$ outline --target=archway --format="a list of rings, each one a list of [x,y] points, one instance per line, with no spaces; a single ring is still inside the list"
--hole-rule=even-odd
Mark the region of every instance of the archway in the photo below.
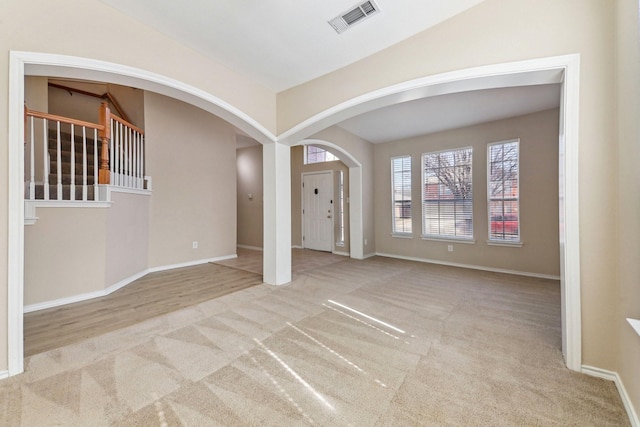
[[[24,212],[22,189],[23,164],[22,123],[25,75],[33,75],[74,78],[89,78],[148,89],[193,104],[226,120],[266,146],[272,159],[273,187],[268,197],[272,197],[273,207],[278,205],[278,196],[288,200],[283,208],[290,208],[290,178],[288,168],[286,172],[276,170],[278,165],[289,161],[289,147],[322,130],[353,116],[391,104],[429,96],[487,88],[563,82],[560,124],[560,223],[563,351],[568,368],[575,370],[581,370],[580,248],[579,244],[578,163],[578,143],[579,55],[571,55],[472,68],[425,77],[373,91],[330,108],[300,123],[276,138],[273,134],[245,114],[212,95],[193,87],[165,77],[124,66],[93,60],[58,55],[12,52],[10,59],[9,81],[8,214],[8,362],[9,376],[23,372],[22,321],[23,300]],[[290,230],[290,217],[272,219],[274,246],[285,251],[290,245],[290,233],[276,234],[276,228],[287,222]],[[270,261],[275,275],[290,269],[290,259],[274,257]],[[362,165],[354,168],[354,187],[362,188]],[[362,231],[362,224],[352,223],[351,232]],[[324,140],[324,145],[342,151],[340,147]],[[363,236],[352,236],[353,243]],[[352,256],[365,255],[356,253],[352,247]]]

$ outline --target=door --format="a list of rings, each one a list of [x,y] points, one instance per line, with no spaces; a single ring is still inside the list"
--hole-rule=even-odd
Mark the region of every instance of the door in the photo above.
[[[303,248],[325,251],[332,251],[333,247],[333,174],[330,172],[310,173],[302,174],[302,198],[303,204],[302,208],[303,216]]]

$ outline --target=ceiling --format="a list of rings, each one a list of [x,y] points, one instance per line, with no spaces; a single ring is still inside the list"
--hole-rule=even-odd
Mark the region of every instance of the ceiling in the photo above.
[[[484,0],[375,0],[380,12],[338,34],[327,22],[363,1],[355,0],[288,1],[274,0],[100,0],[116,9],[277,92],[293,87],[348,65],[427,29],[482,2]]]
[[[338,125],[344,129],[372,143],[380,143],[408,138],[508,118],[559,107],[561,84],[547,84],[545,85],[521,86],[471,91],[430,97],[402,103],[383,108],[346,120]]]
[[[341,68],[384,49],[450,18],[480,3],[485,0],[375,0],[379,12],[338,34],[328,22],[365,0],[285,1],[267,0],[102,0],[101,1],[239,73],[277,92],[285,90]],[[381,143],[525,114],[559,106],[560,84],[480,90],[425,98],[385,107],[344,121],[337,126],[374,143]],[[238,133],[238,148],[258,143],[246,134]]]

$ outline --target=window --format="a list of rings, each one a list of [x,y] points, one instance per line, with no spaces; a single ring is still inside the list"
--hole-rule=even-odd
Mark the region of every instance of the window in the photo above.
[[[412,232],[411,186],[411,156],[400,156],[391,158],[392,182],[392,214],[393,218],[392,231],[395,234],[408,234]]]
[[[488,145],[488,191],[489,241],[520,242],[519,197],[519,140],[495,143]]]
[[[309,164],[326,162],[339,160],[336,156],[321,148],[315,146],[309,145],[305,147],[305,164]]]
[[[472,147],[454,150],[422,154],[423,164],[423,237],[460,239],[469,240],[473,238],[473,205],[472,182]]]
[[[338,221],[338,241],[335,243],[339,246],[344,246],[345,240],[345,225],[344,221],[345,211],[344,206],[345,202],[344,187],[344,171],[338,171],[338,208],[338,213],[337,217]]]

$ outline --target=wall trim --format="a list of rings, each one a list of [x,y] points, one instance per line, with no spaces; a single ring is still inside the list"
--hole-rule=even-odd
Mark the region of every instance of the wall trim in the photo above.
[[[242,245],[238,244],[237,247],[238,248],[248,249],[251,250],[264,251],[264,248],[262,247],[253,246],[249,245]]]
[[[587,365],[582,365],[581,372],[587,375],[611,381],[613,381],[616,386],[630,421],[631,427],[640,427],[640,420],[621,378],[617,372],[607,370]]]
[[[405,260],[441,265],[471,269],[499,273],[538,278],[554,280],[560,280],[560,276],[551,275],[536,273],[504,269],[459,263],[444,261],[422,258],[405,256],[386,253],[378,253],[377,251],[376,255],[386,257]]]
[[[148,269],[149,273],[159,272],[179,268],[194,266],[209,263],[237,258],[237,254],[228,255],[212,258],[197,260],[174,264],[162,266],[152,267]]]
[[[3,371],[0,371],[0,380],[5,379],[9,377],[9,371],[7,370]]]
[[[103,290],[96,291],[39,303],[28,305],[24,307],[24,314],[46,309],[53,308],[73,303],[80,302],[100,297],[106,296],[141,278],[150,273],[169,270],[171,269],[198,265],[235,258],[237,255],[226,256],[189,262],[158,267],[147,269],[126,278],[114,284]]]
[[[350,253],[349,252],[341,251],[334,251],[331,253],[338,255],[349,257],[350,255]]]

